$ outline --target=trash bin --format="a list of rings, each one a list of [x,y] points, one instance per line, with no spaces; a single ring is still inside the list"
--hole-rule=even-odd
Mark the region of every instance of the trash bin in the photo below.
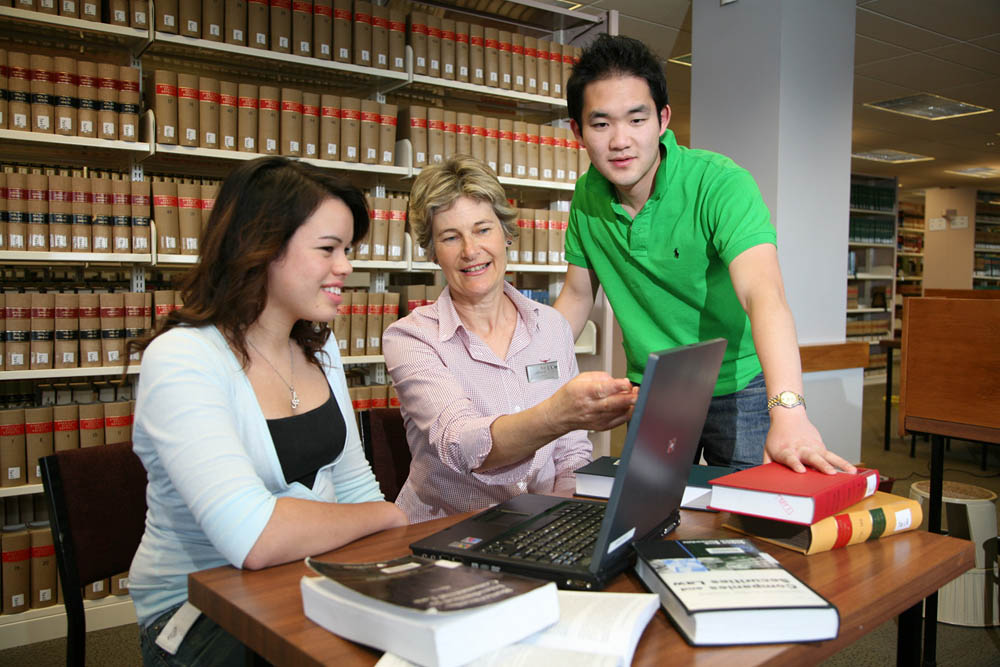
[[[1000,612],[998,608],[996,563],[997,535],[996,494],[984,488],[962,483],[945,481],[943,485],[942,529],[950,536],[973,541],[975,548],[975,567],[940,589],[938,599],[938,621],[950,624],[979,627],[1000,625]],[[920,502],[925,517],[920,529],[927,530],[929,481],[914,482],[910,488],[910,497]]]

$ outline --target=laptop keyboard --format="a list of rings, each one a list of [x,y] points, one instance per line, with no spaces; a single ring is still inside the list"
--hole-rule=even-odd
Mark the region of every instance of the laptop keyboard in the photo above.
[[[548,515],[553,520],[541,526],[533,525],[510,533],[483,548],[482,553],[497,554],[533,562],[586,567],[590,564],[593,549],[603,520],[606,504],[566,503]]]

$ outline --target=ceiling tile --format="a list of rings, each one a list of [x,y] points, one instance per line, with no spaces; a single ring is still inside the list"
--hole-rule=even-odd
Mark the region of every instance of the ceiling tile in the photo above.
[[[652,2],[648,0],[599,0],[592,3],[585,3],[589,6],[601,9],[616,9],[623,15],[679,29],[687,23],[690,28],[691,0],[656,0]]]
[[[866,64],[911,53],[909,50],[904,48],[859,35],[857,35],[855,41],[855,67]]]
[[[663,63],[666,63],[667,59],[673,55],[673,47],[680,33],[678,29],[667,27],[663,25],[656,24],[622,15],[619,20],[619,30],[620,34],[640,40],[650,47]]]
[[[1000,111],[1000,78],[995,78],[978,83],[948,87],[941,90],[940,94],[953,99],[957,99]],[[1000,118],[995,117],[999,126]],[[1000,132],[1000,126],[996,129]]]
[[[865,10],[885,15],[914,26],[962,40],[974,39],[995,33],[1000,25],[1000,3],[995,0],[949,0],[945,2],[940,1],[890,0],[880,0],[864,5]]]
[[[965,43],[959,43],[926,51],[925,54],[996,75],[1000,77],[1000,52]]]
[[[1000,52],[1000,32],[980,39],[970,40],[972,44],[991,50],[995,52]]]
[[[910,95],[919,92],[919,89],[901,86],[893,83],[856,74],[854,78],[854,104],[877,101]]]
[[[676,112],[678,106],[683,105],[689,107],[690,105],[692,68],[671,63],[668,63],[665,69],[669,95],[670,103]]]
[[[677,34],[672,51],[672,56],[678,56],[688,54],[692,52],[692,33],[688,30],[682,30]]]
[[[865,65],[856,68],[856,72],[861,75],[929,92],[936,92],[944,88],[983,82],[995,77],[989,74],[963,66],[947,62],[922,54],[912,54],[906,56]]]
[[[866,6],[857,8],[856,17],[856,34],[917,51],[946,45],[958,41],[929,31],[871,12]]]

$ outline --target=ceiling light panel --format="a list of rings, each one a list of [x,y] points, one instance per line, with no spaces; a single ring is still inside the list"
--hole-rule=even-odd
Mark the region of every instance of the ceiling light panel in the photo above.
[[[1000,169],[989,167],[969,167],[960,169],[944,170],[948,173],[985,179],[990,178],[1000,177]]]
[[[933,157],[901,151],[893,149],[874,149],[876,150],[852,153],[852,157],[855,158],[873,161],[896,164],[929,161],[934,159]]]
[[[942,120],[992,112],[993,109],[951,99],[927,93],[918,94],[876,102],[863,103],[867,107],[927,120]]]

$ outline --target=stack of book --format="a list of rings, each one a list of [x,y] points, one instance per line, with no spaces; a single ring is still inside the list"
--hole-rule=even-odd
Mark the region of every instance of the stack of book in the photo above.
[[[735,530],[808,555],[884,537],[917,528],[923,519],[918,501],[878,491],[878,472],[873,469],[860,469],[857,474],[837,473],[831,476],[812,469],[800,474],[778,463],[770,463],[711,480],[713,488],[711,508],[731,513],[725,525]]]
[[[839,616],[836,607],[782,567],[778,560],[746,539],[679,540],[659,538],[636,543],[636,573],[650,591],[656,592],[671,620],[688,642],[694,645],[724,645],[820,641],[838,636]],[[731,512],[724,525],[737,531],[809,555],[917,528],[923,518],[918,502],[878,491],[878,471],[864,468],[856,474],[840,473],[831,476],[811,469],[799,474],[776,462],[713,478],[709,509]]]

